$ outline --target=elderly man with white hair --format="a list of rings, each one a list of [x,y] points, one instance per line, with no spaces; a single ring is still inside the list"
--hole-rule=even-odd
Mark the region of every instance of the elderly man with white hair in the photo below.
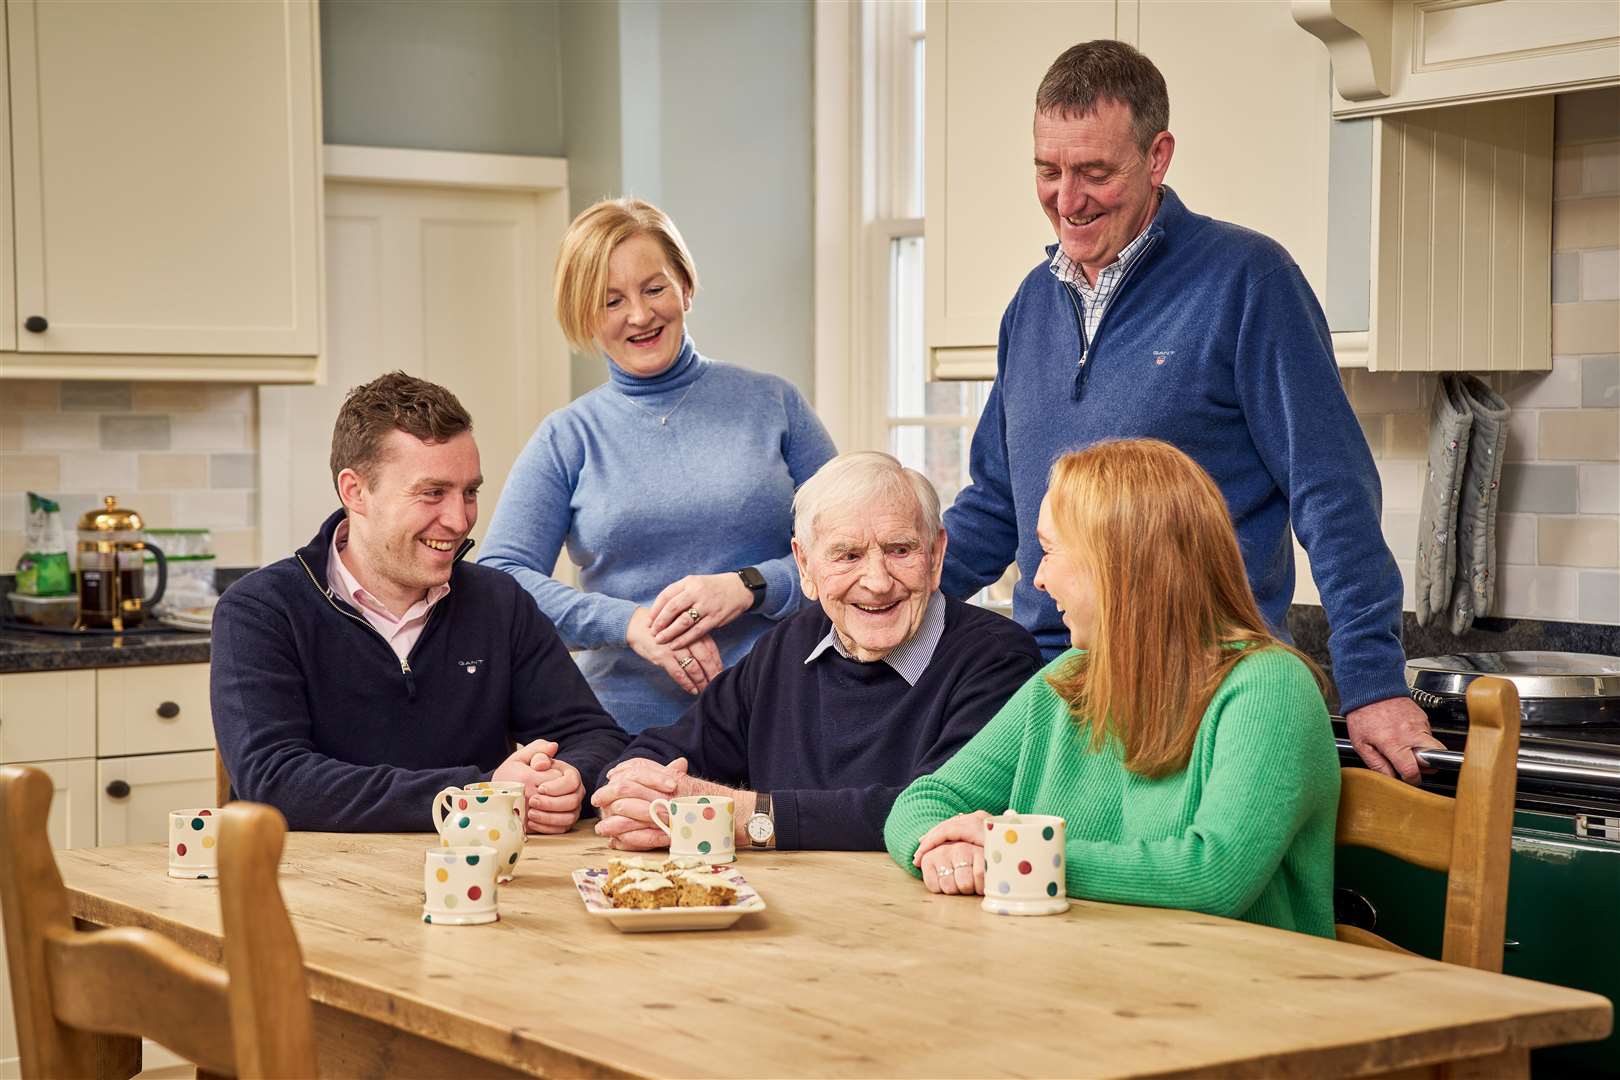
[[[715,679],[677,722],[642,732],[603,776],[591,802],[602,811],[596,830],[619,848],[638,850],[667,846],[668,838],[649,818],[653,798],[708,794],[733,797],[738,848],[883,849],[883,823],[894,799],[915,777],[935,770],[975,735],[1042,662],[1033,637],[1012,620],[944,596],[938,589],[946,545],[937,493],[926,478],[881,452],[852,452],[833,458],[799,489],[794,501],[794,554],[808,606],[763,635],[744,659]]]

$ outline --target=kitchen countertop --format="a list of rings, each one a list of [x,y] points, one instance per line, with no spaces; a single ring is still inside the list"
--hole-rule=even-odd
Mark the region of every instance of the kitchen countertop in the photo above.
[[[91,635],[75,636],[24,631],[8,625],[0,628],[0,674],[124,666],[206,663],[210,660],[210,637],[206,634],[178,630],[124,635]]]

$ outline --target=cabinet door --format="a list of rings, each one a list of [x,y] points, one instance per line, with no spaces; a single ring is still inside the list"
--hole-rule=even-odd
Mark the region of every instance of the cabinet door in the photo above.
[[[1280,3],[1211,3],[1206,0],[1140,0],[1134,44],[1155,63],[1166,79],[1170,105],[1170,129],[1177,142],[1166,180],[1191,210],[1256,230],[1283,244],[1300,267],[1321,302],[1326,303],[1326,284],[1331,83],[1328,57],[1293,20],[1289,5]],[[1121,36],[1129,38],[1132,27],[1123,26]]]
[[[206,663],[99,669],[96,673],[98,721],[97,756],[105,757],[209,749],[214,746],[209,695],[209,668]]]
[[[14,235],[12,213],[0,213],[0,351],[14,351],[17,347],[17,329],[14,266]],[[12,177],[9,87],[9,63],[4,49],[0,49],[0,208],[12,206]]]
[[[1045,72],[1064,49],[1080,41],[1116,36],[1114,0],[1078,0],[1064,4],[986,2],[982,0],[930,0],[927,10],[925,276],[927,341],[936,369],[988,362],[991,375],[1000,319],[1018,284],[1055,238],[1035,195],[1032,132],[1035,93]]]
[[[167,836],[167,814],[173,810],[213,807],[215,797],[213,752],[200,752],[102,759],[97,762],[98,804],[98,846],[106,846],[165,841]]]
[[[248,3],[175,3],[158,0],[77,0],[68,4],[7,0],[15,183],[17,318],[43,317],[49,329],[16,333],[23,352],[114,354],[208,354],[313,356],[318,347],[318,114],[314,5],[306,0]]]
[[[77,670],[0,674],[0,763],[31,762],[96,756],[96,671]]]

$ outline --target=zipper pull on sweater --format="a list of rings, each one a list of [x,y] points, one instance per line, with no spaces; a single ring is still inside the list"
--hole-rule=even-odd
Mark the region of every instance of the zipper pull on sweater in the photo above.
[[[400,658],[400,668],[405,680],[408,696],[408,700],[414,701],[416,697],[416,686],[412,669],[407,659]]]

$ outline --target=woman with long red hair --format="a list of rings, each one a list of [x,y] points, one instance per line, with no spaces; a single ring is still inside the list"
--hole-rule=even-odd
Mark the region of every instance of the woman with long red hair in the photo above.
[[[1332,937],[1333,850],[1339,788],[1337,753],[1315,665],[1269,632],[1253,599],[1227,506],[1209,475],[1182,451],[1154,439],[1104,442],[1057,460],[1039,514],[1038,534],[1045,554],[1034,584],[1056,600],[1074,647],[1025,684],[979,734],[938,771],[914,781],[895,802],[884,831],[891,856],[935,893],[982,894],[984,816],[1004,812],[1060,815],[1067,821],[1066,886],[1071,897],[1189,909]]]

